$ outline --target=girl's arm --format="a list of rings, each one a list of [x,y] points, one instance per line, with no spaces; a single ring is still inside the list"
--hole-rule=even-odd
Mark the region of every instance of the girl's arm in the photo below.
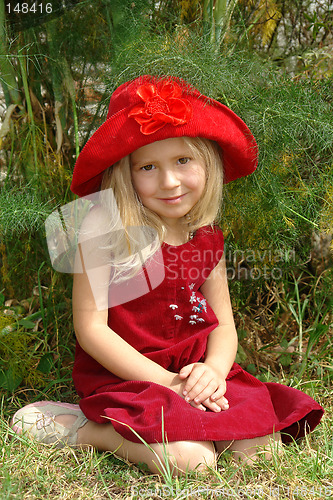
[[[203,294],[214,311],[219,322],[219,326],[209,334],[208,340],[205,363],[218,371],[225,379],[227,376],[234,362],[237,352],[238,339],[234,321],[228,286],[225,260],[224,255],[201,288]]]
[[[180,372],[180,378],[186,379],[183,393],[187,401],[195,401],[196,404],[203,403],[207,406],[207,400],[214,401],[223,409],[227,409],[228,405],[227,402],[223,396],[226,390],[226,384],[225,380],[235,359],[237,351],[237,334],[234,322],[228,287],[225,260],[223,256],[219,263],[213,270],[206,281],[201,287],[201,291],[214,311],[219,322],[219,326],[211,332],[208,338],[206,354],[204,363],[196,363],[185,366]]]
[[[108,326],[108,308],[98,309],[95,303],[102,304],[104,294],[107,303],[108,287],[100,285],[106,281],[108,270],[107,265],[99,268],[79,274],[74,274],[73,291],[73,313],[74,327],[77,339],[82,349],[108,370],[117,376],[125,380],[144,380],[164,384],[169,380],[167,370],[145,357],[125,341]]]

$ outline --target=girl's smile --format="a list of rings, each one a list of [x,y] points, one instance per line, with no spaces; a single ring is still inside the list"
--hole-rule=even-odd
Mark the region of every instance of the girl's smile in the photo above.
[[[194,157],[190,149],[186,144],[183,138],[171,138],[162,141],[158,141],[138,149],[131,156],[131,168],[133,185],[143,205],[158,214],[165,223],[170,226],[176,226],[180,219],[186,215],[200,199],[204,191],[206,179],[206,169],[203,161]]]
[[[185,195],[185,194],[183,195],[174,197],[166,198],[161,198],[161,200],[169,204],[176,204],[182,200]]]

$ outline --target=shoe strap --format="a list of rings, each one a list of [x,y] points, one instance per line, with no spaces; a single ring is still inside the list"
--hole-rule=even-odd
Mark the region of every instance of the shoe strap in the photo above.
[[[77,444],[77,433],[78,429],[85,425],[88,421],[88,420],[83,414],[79,416],[78,415],[76,420],[72,425],[67,435],[62,438],[61,441],[69,445],[74,446]]]

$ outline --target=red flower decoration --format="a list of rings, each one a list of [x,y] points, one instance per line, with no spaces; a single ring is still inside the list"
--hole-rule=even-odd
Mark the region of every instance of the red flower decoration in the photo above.
[[[136,92],[143,101],[143,103],[134,106],[128,116],[134,118],[140,125],[140,130],[143,134],[148,135],[154,133],[169,123],[175,126],[182,125],[188,122],[192,115],[192,107],[190,102],[186,99],[181,99],[182,88],[173,81],[163,81],[159,88],[153,83],[148,83],[141,85]]]

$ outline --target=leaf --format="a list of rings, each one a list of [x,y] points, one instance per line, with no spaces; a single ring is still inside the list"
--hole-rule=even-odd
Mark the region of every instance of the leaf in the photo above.
[[[33,329],[35,327],[35,323],[26,319],[22,319],[18,321],[18,323],[21,327],[22,326],[27,329]]]
[[[292,362],[292,356],[289,352],[288,354],[282,354],[279,358],[279,362],[280,362],[282,366],[290,366]]]
[[[25,319],[31,321],[35,321],[36,319],[36,321],[42,318],[42,314],[41,311],[38,311],[26,317]]]
[[[241,328],[237,330],[238,338],[239,340],[243,340],[247,335],[247,331],[244,329]]]
[[[249,364],[248,364],[246,368],[246,371],[250,373],[251,374],[255,374],[257,370],[256,371],[256,367],[255,364],[251,364],[253,363]]]
[[[43,355],[37,367],[37,370],[44,374],[49,374],[53,366],[53,355],[50,353],[46,353],[48,354]]]
[[[286,350],[289,346],[289,344],[287,340],[286,339],[282,339],[280,343],[281,348]]]
[[[298,324],[299,324],[299,318],[297,313],[293,305],[289,303],[288,306],[292,313],[294,317]]]
[[[247,358],[247,356],[243,348],[239,343],[238,345],[236,357],[236,363],[240,364],[245,362]]]
[[[2,369],[0,372],[0,387],[4,389],[6,389],[10,392],[14,392],[19,386],[21,383],[23,379],[22,377],[16,374],[14,374],[12,368],[9,368],[5,373]]]

